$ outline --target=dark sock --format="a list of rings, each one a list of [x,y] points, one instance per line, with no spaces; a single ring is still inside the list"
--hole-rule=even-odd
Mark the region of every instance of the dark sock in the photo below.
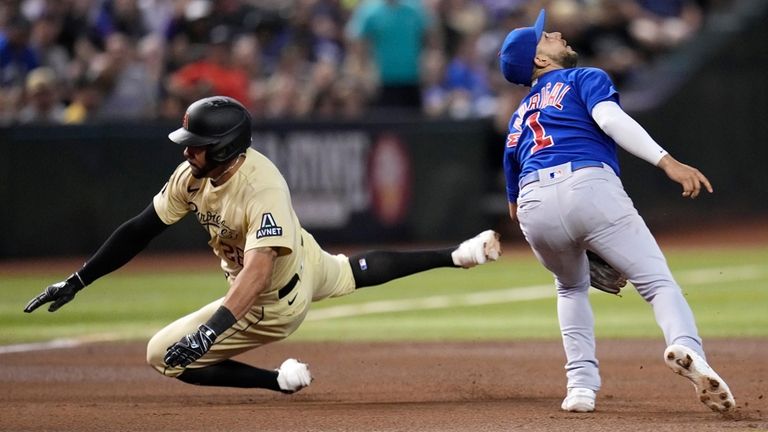
[[[265,370],[232,360],[226,360],[220,363],[200,368],[191,369],[187,369],[176,378],[186,383],[205,386],[217,386],[247,388],[262,388],[277,391],[281,391],[277,380],[278,372],[271,370]]]
[[[366,252],[349,258],[357,288],[378,285],[405,276],[440,267],[455,267],[451,255],[455,248],[423,251],[402,252],[376,251]]]

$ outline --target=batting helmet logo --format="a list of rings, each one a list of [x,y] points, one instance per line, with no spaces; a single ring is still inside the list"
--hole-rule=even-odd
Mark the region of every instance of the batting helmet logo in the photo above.
[[[189,123],[189,113],[187,112],[185,112],[183,119],[183,127],[184,129],[188,129]]]

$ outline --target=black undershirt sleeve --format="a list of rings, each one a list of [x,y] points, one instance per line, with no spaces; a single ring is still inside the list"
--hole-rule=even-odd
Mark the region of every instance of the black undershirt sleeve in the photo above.
[[[127,263],[147,246],[151,240],[164,231],[168,226],[159,218],[151,202],[142,212],[119,226],[78,272],[83,284],[88,285],[97,279],[121,267]]]

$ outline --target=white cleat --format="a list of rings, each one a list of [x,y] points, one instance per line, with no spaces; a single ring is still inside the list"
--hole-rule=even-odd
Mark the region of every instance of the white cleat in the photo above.
[[[593,412],[595,409],[596,392],[590,389],[584,388],[569,388],[566,398],[563,401],[560,408],[565,411],[582,413]]]
[[[293,358],[289,358],[282,363],[279,369],[277,369],[278,375],[277,380],[282,392],[288,394],[294,393],[310,385],[312,378],[307,364],[300,362]]]
[[[716,412],[726,412],[732,410],[736,405],[732,394],[724,380],[713,370],[701,356],[689,348],[681,345],[670,345],[665,351],[664,355],[667,366],[675,372],[687,378],[693,383],[700,401]]]
[[[500,235],[492,230],[486,230],[472,238],[461,243],[457,249],[452,252],[452,258],[455,265],[465,268],[470,268],[491,261],[496,261],[502,253],[500,242]]]

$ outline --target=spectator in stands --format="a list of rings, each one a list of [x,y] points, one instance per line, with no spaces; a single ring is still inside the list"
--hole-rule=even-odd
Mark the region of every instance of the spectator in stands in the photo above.
[[[138,61],[136,53],[127,37],[120,33],[114,33],[106,38],[106,51],[98,56],[92,64],[92,73],[104,91],[104,95],[99,112],[99,117],[103,119],[126,118],[146,118],[153,117],[156,111],[158,88],[157,82],[153,80],[145,62]]]
[[[204,59],[186,65],[173,74],[170,78],[168,89],[170,93],[181,98],[187,105],[198,99],[213,95],[220,95],[232,97],[248,107],[251,103],[248,96],[249,84],[249,78],[247,72],[233,63],[231,52],[231,44],[234,38],[233,29],[219,24],[211,30],[209,42]]]
[[[64,123],[64,115],[65,107],[60,99],[57,78],[53,69],[46,67],[41,67],[32,70],[26,77],[26,102],[19,112],[17,117],[17,121],[22,124],[28,124],[32,123],[41,124],[45,123],[50,124],[60,124]]]
[[[510,29],[527,25],[531,14],[546,6],[552,27],[560,28],[584,63],[607,70],[619,88],[629,81],[642,66],[693,35],[701,26],[706,6],[721,5],[732,0],[351,0],[299,0],[292,2],[235,0],[17,0],[0,4],[0,124],[14,122],[24,98],[26,73],[39,66],[51,67],[59,80],[59,97],[72,104],[67,118],[76,123],[97,118],[151,116],[178,118],[178,110],[209,94],[227,94],[245,103],[255,117],[360,116],[380,106],[394,111],[419,109],[431,116],[490,116],[515,105],[518,94],[502,83],[496,64],[498,47]],[[138,55],[115,56],[111,35],[120,34],[129,54],[136,47]],[[120,106],[125,97],[132,98],[127,110]],[[157,99],[144,103],[138,100],[145,96]]]
[[[261,118],[265,116],[266,102],[266,86],[264,76],[267,75],[264,68],[263,54],[259,40],[255,34],[251,33],[246,33],[238,36],[232,46],[232,61],[235,68],[244,70],[248,78],[248,99],[250,103],[249,107],[251,114],[254,118]]]
[[[466,37],[479,35],[488,25],[487,21],[488,17],[487,9],[481,3],[474,0],[444,0],[437,3],[438,11],[439,21],[443,38],[443,45],[446,57],[451,58],[455,56],[461,43]]]
[[[172,64],[168,71],[172,72],[184,64],[190,59],[196,59],[205,54],[205,45],[209,43],[213,24],[211,16],[213,9],[213,3],[208,0],[192,0],[185,3],[178,3],[170,20],[165,35],[172,45],[183,45],[184,51],[171,50],[171,54],[177,55],[170,60]],[[181,53],[188,57],[182,58]]]
[[[475,47],[476,36],[467,35],[460,42],[455,55],[448,64],[445,74],[444,87],[449,94],[448,113],[453,118],[478,117],[492,115],[495,110],[493,98],[490,91],[487,76],[487,71],[479,61]]]
[[[250,80],[257,80],[261,78],[263,74],[261,58],[261,48],[257,38],[252,34],[242,34],[237,36],[232,46],[232,63],[239,69],[245,70]]]
[[[98,114],[98,110],[103,96],[101,89],[93,80],[83,76],[78,79],[74,86],[71,102],[64,111],[64,123],[74,125],[81,124],[95,120]]]
[[[35,51],[39,54],[39,59],[41,66],[46,66],[52,68],[57,77],[66,77],[68,72],[68,68],[71,58],[65,47],[58,43],[58,39],[62,30],[61,19],[54,15],[46,13],[32,23],[31,41],[31,45]]]
[[[370,101],[374,99],[379,87],[379,78],[376,65],[370,61],[363,55],[346,54],[341,65],[341,75],[343,78],[339,84],[347,88],[342,90],[342,94],[353,89],[357,94],[352,98],[358,101],[351,101],[353,106],[358,103],[363,103],[363,110],[366,110]]]
[[[265,106],[264,115],[269,118],[293,117],[297,116],[299,112],[300,86],[299,79],[303,74],[304,61],[302,61],[301,52],[298,48],[292,45],[283,50],[280,60],[275,70],[266,81],[265,86],[266,108]]]
[[[115,33],[120,33],[132,40],[139,40],[149,34],[149,21],[144,15],[145,10],[141,9],[137,0],[106,0],[101,3],[93,24],[96,37],[105,45],[108,38]]]
[[[93,12],[91,1],[47,1],[43,11],[41,11],[41,17],[49,16],[54,17],[59,23],[60,29],[57,35],[56,43],[65,48],[70,58],[75,57],[76,44],[79,39],[90,37],[90,22],[89,18]]]
[[[310,19],[310,25],[312,38],[312,42],[311,60],[316,61],[331,60],[340,64],[344,57],[343,34],[339,20],[337,9],[328,6],[324,8],[316,8],[313,13]]]
[[[22,15],[18,15],[11,18],[0,33],[0,87],[16,87],[23,88],[27,73],[39,66],[38,56],[30,44],[30,24]]]
[[[702,20],[702,11],[696,2],[689,0],[636,0],[640,8],[637,16],[633,19],[629,28],[632,35],[644,48],[653,51],[663,51],[675,46],[686,40],[700,27]]]
[[[429,117],[441,117],[447,114],[448,108],[448,99],[449,93],[444,86],[444,80],[446,63],[445,56],[442,50],[433,49],[428,51],[425,55],[423,63],[422,76],[422,110],[425,115]]]
[[[339,105],[338,110],[338,114],[340,118],[349,119],[356,119],[364,117],[367,99],[366,94],[366,84],[351,77],[345,76],[336,83],[336,91]]]
[[[65,75],[71,84],[69,87],[75,88],[81,80],[85,80],[94,81],[92,65],[101,53],[101,52],[86,36],[81,36],[74,41],[73,52],[73,56],[69,63],[67,75]]]
[[[11,125],[16,121],[16,108],[22,96],[22,92],[18,87],[6,88],[0,87],[0,127],[3,127]]]
[[[341,98],[336,84],[339,78],[337,71],[336,63],[331,59],[322,59],[313,65],[309,79],[301,92],[297,114],[298,116],[303,117],[308,116],[313,114],[319,117],[328,118],[333,118],[339,114],[341,110]]]
[[[615,84],[620,86],[635,73],[646,60],[637,42],[629,32],[629,27],[632,17],[636,15],[638,10],[636,3],[623,0],[603,0],[598,4],[593,6],[590,10],[590,19],[583,22],[583,31],[565,35],[573,49],[586,58],[582,63],[603,69],[610,74]],[[555,16],[555,25],[561,25],[566,22],[581,21],[582,12],[580,8],[566,10]]]
[[[136,48],[137,61],[144,65],[152,86],[154,87],[153,93],[158,96],[161,92],[165,71],[166,73],[164,59],[166,55],[166,47],[163,40],[159,34],[150,34],[139,41]]]
[[[420,68],[421,57],[425,47],[433,47],[436,43],[432,19],[419,0],[365,0],[356,9],[347,26],[347,35],[351,42],[352,56],[368,56],[368,47],[372,52],[372,57],[378,69],[380,87],[376,106],[390,108],[394,107],[416,109],[421,109]]]

